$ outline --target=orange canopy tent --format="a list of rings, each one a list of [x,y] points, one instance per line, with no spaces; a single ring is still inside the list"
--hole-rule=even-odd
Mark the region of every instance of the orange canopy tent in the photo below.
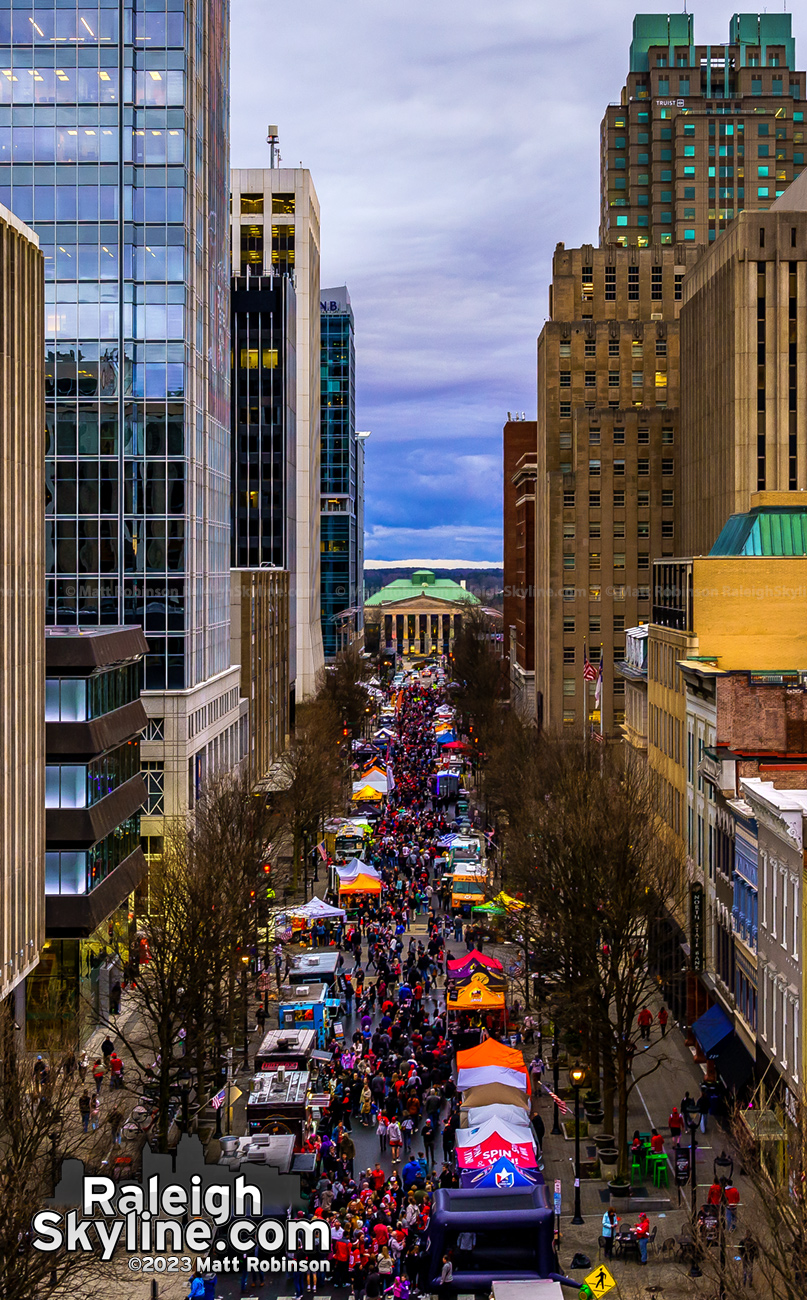
[[[505,992],[494,991],[478,983],[471,983],[463,987],[450,989],[447,996],[447,1005],[449,1010],[465,1010],[505,1008]]]
[[[339,890],[340,895],[345,894],[358,894],[362,893],[379,894],[382,892],[383,886],[381,881],[370,876],[360,873],[353,879],[340,883]]]
[[[458,1087],[461,1092],[480,1084],[501,1083],[520,1089],[530,1095],[530,1080],[521,1051],[503,1044],[492,1038],[488,1038],[476,1047],[457,1053]]]

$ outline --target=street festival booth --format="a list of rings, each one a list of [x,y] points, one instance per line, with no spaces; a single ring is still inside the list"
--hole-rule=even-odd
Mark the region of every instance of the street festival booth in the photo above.
[[[353,803],[376,803],[381,801],[384,797],[383,792],[377,790],[371,785],[366,784],[355,790],[350,798]]]
[[[537,1171],[538,1161],[537,1149],[531,1128],[523,1125],[511,1126],[502,1119],[492,1117],[481,1126],[471,1129],[456,1129],[456,1158],[460,1171],[487,1169],[503,1157],[519,1168]]]
[[[497,1083],[516,1089],[528,1096],[531,1090],[528,1071],[524,1063],[522,1052],[515,1048],[510,1047],[490,1037],[474,1048],[458,1052],[456,1058],[458,1074],[457,1084],[459,1091],[463,1092],[482,1085]]]
[[[315,896],[306,904],[285,911],[285,916],[293,932],[299,931],[303,932],[295,935],[295,942],[314,942],[308,930],[319,922],[331,922],[346,916],[345,912],[341,909],[332,906]]]
[[[339,1021],[342,1003],[324,983],[312,983],[308,985],[299,985],[283,996],[284,1000],[279,1003],[278,1013],[280,1030],[288,1032],[301,1029],[311,1029],[315,1033],[317,1049],[324,1050],[327,1045],[331,1024]]]

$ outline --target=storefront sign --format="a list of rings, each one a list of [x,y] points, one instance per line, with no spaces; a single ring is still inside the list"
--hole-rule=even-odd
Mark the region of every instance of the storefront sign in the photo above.
[[[704,970],[704,921],[705,903],[703,886],[696,882],[691,886],[690,897],[690,966],[693,971],[699,973]]]
[[[688,1148],[677,1147],[675,1154],[675,1181],[677,1186],[685,1186],[688,1182],[690,1175],[690,1152]]]

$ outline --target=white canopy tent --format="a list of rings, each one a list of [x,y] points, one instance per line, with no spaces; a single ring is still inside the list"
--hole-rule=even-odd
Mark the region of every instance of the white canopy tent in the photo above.
[[[339,917],[343,918],[347,915],[344,910],[329,904],[316,896],[307,903],[298,907],[287,910],[287,915],[299,918],[314,919],[325,919]]]

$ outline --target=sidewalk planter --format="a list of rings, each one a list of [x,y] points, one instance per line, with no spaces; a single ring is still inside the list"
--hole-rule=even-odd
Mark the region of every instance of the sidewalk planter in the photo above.
[[[561,1126],[564,1136],[567,1141],[573,1141],[575,1136],[575,1123],[572,1116],[569,1122],[561,1121]],[[586,1119],[581,1119],[579,1129],[580,1137],[584,1138],[588,1136],[588,1123]]]
[[[615,1135],[602,1133],[594,1136],[593,1140],[599,1152],[603,1148],[611,1149],[615,1147]]]
[[[587,1159],[581,1160],[581,1179],[594,1180],[600,1178],[600,1160],[599,1159]]]
[[[608,1182],[608,1188],[612,1196],[617,1197],[629,1197],[631,1190],[631,1185],[630,1180],[614,1178]]]
[[[601,1106],[593,1107],[586,1106],[585,1111],[586,1117],[590,1124],[601,1124],[604,1119],[604,1112]]]
[[[614,1166],[613,1171],[609,1174],[609,1178],[615,1178],[616,1174],[616,1167],[618,1163],[618,1151],[616,1147],[600,1147],[598,1150],[598,1156],[601,1166]]]

